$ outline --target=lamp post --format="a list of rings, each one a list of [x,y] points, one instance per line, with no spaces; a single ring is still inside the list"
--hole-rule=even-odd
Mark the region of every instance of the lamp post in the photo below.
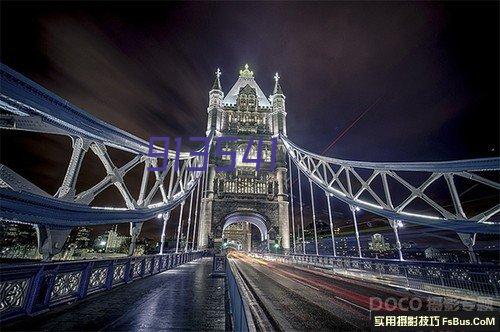
[[[390,219],[389,221],[390,225],[393,229],[395,236],[396,243],[396,247],[398,251],[399,259],[401,261],[403,261],[402,248],[401,243],[399,238],[398,229],[403,227],[403,225],[402,221],[398,220],[392,220]]]

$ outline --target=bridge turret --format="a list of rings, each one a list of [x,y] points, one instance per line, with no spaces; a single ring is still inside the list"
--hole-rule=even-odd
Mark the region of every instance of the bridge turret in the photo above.
[[[273,117],[273,134],[276,135],[280,133],[286,136],[286,122],[285,99],[286,98],[283,93],[282,88],[279,82],[280,77],[277,72],[274,77],[275,81],[275,85],[273,93],[270,97],[272,103]]]
[[[209,106],[207,109],[208,116],[207,127],[207,135],[210,131],[214,130],[219,134],[221,129],[222,109],[222,102],[224,97],[224,93],[222,90],[220,80],[221,72],[219,67],[215,73],[216,75],[212,88],[209,93]]]

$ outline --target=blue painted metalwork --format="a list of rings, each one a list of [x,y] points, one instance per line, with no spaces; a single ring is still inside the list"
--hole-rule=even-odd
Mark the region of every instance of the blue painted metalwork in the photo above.
[[[164,204],[158,207],[150,207],[138,208],[133,210],[125,209],[109,209],[89,206],[60,200],[56,198],[42,196],[26,192],[18,192],[4,188],[0,188],[0,215],[2,218],[36,224],[72,227],[91,225],[123,223],[144,221],[152,219],[156,217],[158,213],[169,211],[182,202],[195,187],[194,183],[190,188],[186,190],[186,194],[176,197]]]
[[[20,316],[36,314],[64,303],[82,299],[91,294],[107,290],[121,284],[126,284],[167,270],[193,260],[201,258],[207,252],[201,251],[184,253],[142,256],[112,259],[55,262],[45,263],[6,264],[0,265],[0,322],[4,322]]]
[[[148,157],[149,144],[148,142],[96,118],[8,67],[2,64],[0,68],[0,109],[5,110],[7,114],[0,114],[0,127],[4,129],[22,130],[70,136],[73,140],[73,152],[63,186],[63,193],[57,194],[53,197],[3,165],[0,165],[0,179],[6,183],[6,188],[0,188],[0,218],[8,220],[61,228],[70,228],[75,226],[124,223],[136,223],[153,218],[160,213],[168,212],[184,201],[195,187],[203,172],[191,172],[186,169],[202,164],[200,157],[191,156],[189,152],[179,152],[178,159],[184,162],[173,192],[167,198],[163,182],[168,171],[173,172],[171,163],[176,157],[176,151],[168,150],[169,168],[163,172],[154,173],[157,183],[147,193],[147,167],[156,165],[158,159]],[[99,156],[107,173],[106,177],[100,182],[82,193],[65,196],[74,187],[83,156],[89,147]],[[127,208],[121,209],[88,206],[93,198],[110,185],[115,185],[124,198]],[[132,197],[123,179],[126,173],[140,163],[144,163],[145,173],[141,186],[141,192],[137,201]],[[114,165],[106,151],[106,145],[134,154],[133,159],[125,165],[119,168]],[[151,200],[160,188],[162,195],[162,201],[151,204]],[[158,151],[163,151],[162,147],[154,147]]]

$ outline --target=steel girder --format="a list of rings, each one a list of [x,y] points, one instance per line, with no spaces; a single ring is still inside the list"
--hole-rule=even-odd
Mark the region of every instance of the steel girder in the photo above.
[[[64,228],[76,226],[119,223],[135,223],[150,219],[161,213],[168,212],[186,199],[198,183],[203,171],[190,171],[191,167],[201,167],[203,161],[201,156],[192,156],[187,152],[182,152],[177,156],[175,151],[169,150],[167,160],[148,157],[149,144],[144,140],[108,124],[96,118],[2,64],[0,71],[1,78],[0,93],[0,107],[5,113],[0,115],[0,128],[4,129],[29,131],[70,136],[73,142],[73,150],[62,185],[53,197],[4,165],[0,165],[0,219]],[[106,176],[92,187],[80,193],[75,192],[76,181],[85,155],[89,148],[98,157],[106,171]],[[93,207],[89,206],[95,197],[111,185],[117,186],[127,208],[101,207]],[[126,173],[139,164],[143,164],[144,170],[138,200],[133,198],[124,180]],[[120,167],[116,167],[107,151],[108,146],[132,153],[131,161]],[[165,170],[150,172],[148,168],[157,166],[159,161],[166,165]],[[151,188],[147,188],[150,173],[154,173],[155,181]],[[152,202],[159,189],[162,199],[158,202]],[[164,183],[168,175],[168,192]],[[156,153],[164,150],[160,147],[155,147]],[[173,169],[177,157],[178,169]]]
[[[486,171],[498,172],[500,168],[500,158],[491,158],[443,162],[377,163],[344,160],[317,155],[301,148],[282,135],[281,139],[288,153],[295,164],[306,176],[327,193],[348,204],[392,220],[399,220],[421,225],[450,230],[460,233],[483,233],[500,234],[500,224],[489,219],[500,212],[500,203],[482,210],[472,216],[467,216],[463,208],[463,203],[455,185],[455,179],[459,177],[467,179],[477,185],[482,185],[491,188],[499,195],[500,183],[477,174]],[[441,191],[448,194],[453,204],[453,211],[449,211],[441,204],[427,195],[426,190],[441,177],[445,180],[446,185],[442,186]],[[428,204],[431,213],[421,213],[407,208],[416,198]],[[389,183],[389,179],[407,190],[399,204],[393,204],[395,194]],[[418,185],[414,185],[407,179],[410,173],[423,175],[424,180]],[[374,185],[375,180],[379,181],[379,186]],[[353,181],[358,185],[354,189]],[[361,196],[368,197],[369,201]]]

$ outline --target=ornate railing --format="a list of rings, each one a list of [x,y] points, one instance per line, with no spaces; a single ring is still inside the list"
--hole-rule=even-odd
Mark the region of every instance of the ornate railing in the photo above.
[[[253,256],[269,260],[275,260],[280,262],[292,264],[309,265],[331,270],[335,272],[351,272],[355,275],[369,277],[374,277],[370,280],[378,280],[407,288],[438,294],[460,296],[466,295],[488,297],[498,300],[500,299],[500,266],[493,264],[461,264],[415,261],[404,261],[385,259],[372,259],[348,257],[341,257],[310,255],[295,255],[261,254],[254,253]]]
[[[1,264],[0,269],[0,323],[25,315],[33,315],[69,301],[81,300],[91,294],[111,289],[119,285],[131,283],[135,280],[151,276],[193,260],[201,258],[205,254],[204,250],[186,253],[142,256],[112,259],[39,263],[11,264]]]

